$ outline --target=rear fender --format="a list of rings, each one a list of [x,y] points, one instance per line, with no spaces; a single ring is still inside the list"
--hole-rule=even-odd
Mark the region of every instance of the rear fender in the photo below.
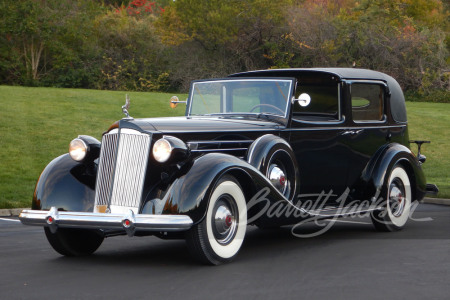
[[[394,167],[399,164],[406,170],[410,178],[411,188],[413,195],[413,200],[420,200],[424,197],[426,190],[426,180],[420,163],[417,158],[410,149],[403,145],[396,143],[391,143],[379,149],[369,162],[363,172],[360,181],[356,190],[360,191],[358,196],[360,200],[363,200],[383,197],[383,187],[389,175]]]

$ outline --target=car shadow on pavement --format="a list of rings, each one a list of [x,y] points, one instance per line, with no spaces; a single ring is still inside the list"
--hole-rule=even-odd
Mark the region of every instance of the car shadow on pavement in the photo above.
[[[255,226],[248,226],[244,243],[233,264],[249,260],[261,260],[270,259],[276,253],[291,251],[301,252],[305,249],[320,249],[327,245],[345,243],[351,240],[371,240],[370,243],[374,243],[378,240],[413,239],[448,239],[450,236],[436,233],[432,228],[434,219],[429,222],[418,222],[410,221],[403,230],[394,232],[377,232],[368,218],[364,219],[347,219],[339,220],[331,226],[327,226],[330,221],[321,221],[318,225],[313,222],[304,224],[298,227],[288,226],[272,229],[260,229]],[[91,256],[70,258],[71,257],[59,257],[53,262],[68,264],[88,264],[138,267],[172,266],[200,266],[197,262],[191,258],[184,240],[164,240],[154,237],[140,237],[129,238],[125,236],[106,238],[104,243],[95,254]]]
[[[129,238],[126,236],[115,237],[107,238],[94,255],[81,257],[59,257],[52,262],[65,264],[88,265],[94,263],[95,265],[136,266],[163,266],[198,265],[198,263],[191,258],[184,240],[162,240],[155,237]],[[353,238],[357,239],[374,233],[374,229],[371,225],[363,224],[351,224],[332,228],[327,232],[322,235],[312,238],[305,239],[293,236],[291,231],[292,227],[290,226],[281,227],[276,229],[259,229],[254,226],[248,226],[248,231],[243,245],[237,257],[241,261],[247,259],[243,257],[249,256],[259,259],[269,259],[273,253],[289,249],[297,251],[302,251],[302,247],[310,247],[313,245],[320,247],[331,242],[336,239],[349,238]],[[314,229],[307,224],[299,230],[295,230],[298,234],[300,232],[305,234]]]

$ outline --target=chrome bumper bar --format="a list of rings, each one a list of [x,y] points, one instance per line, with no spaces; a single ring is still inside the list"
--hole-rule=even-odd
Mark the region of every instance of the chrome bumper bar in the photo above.
[[[124,230],[128,235],[132,236],[136,230],[141,231],[185,231],[191,228],[193,224],[192,220],[189,216],[183,215],[163,215],[135,214],[131,209],[125,214],[77,212],[67,212],[59,211],[53,206],[49,211],[31,210],[23,210],[19,216],[20,221],[25,225],[45,226],[49,227],[52,232],[56,232],[57,228],[68,228],[66,227],[77,228],[99,229],[108,230]]]

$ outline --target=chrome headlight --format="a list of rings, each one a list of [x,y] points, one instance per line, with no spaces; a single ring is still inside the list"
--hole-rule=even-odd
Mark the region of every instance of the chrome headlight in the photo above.
[[[69,154],[73,160],[89,164],[93,162],[97,158],[99,157],[101,144],[98,140],[92,137],[84,135],[81,135],[76,138],[70,142],[69,149]]]
[[[88,150],[88,146],[86,144],[82,139],[78,138],[76,138],[70,142],[69,149],[69,153],[72,159],[76,161],[82,161],[86,156]]]
[[[169,141],[164,138],[162,138],[155,142],[155,143],[152,150],[154,159],[161,163],[163,163],[167,161],[170,157],[173,149]]]
[[[183,141],[178,138],[172,136],[168,136],[164,135],[161,139],[157,140],[153,146],[153,151],[152,149],[153,156],[156,161],[160,163],[176,164],[186,159],[189,155],[189,151],[187,145]]]

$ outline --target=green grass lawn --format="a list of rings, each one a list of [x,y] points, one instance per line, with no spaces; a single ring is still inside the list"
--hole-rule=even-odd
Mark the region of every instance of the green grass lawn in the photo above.
[[[427,161],[422,165],[426,176],[427,182],[437,184],[440,190],[438,197],[450,199],[450,107],[450,103],[444,103],[406,102],[407,108],[409,127],[409,135],[411,140],[430,140],[432,144],[423,144],[421,151],[427,157]],[[411,143],[411,149],[417,154],[417,146]]]
[[[70,141],[80,135],[90,135],[100,140],[103,132],[115,121],[123,117],[121,107],[125,102],[126,92],[104,91],[73,89],[35,88],[0,86],[0,208],[30,207],[35,184],[42,170],[53,158],[68,152],[68,146]],[[129,110],[131,116],[135,118],[184,115],[185,105],[180,105],[173,111],[169,106],[169,99],[174,94],[129,92],[131,103]],[[184,101],[188,95],[178,94],[179,99]]]
[[[90,135],[100,140],[103,132],[115,121],[123,117],[121,107],[125,102],[125,92],[45,88],[33,88],[0,86],[0,208],[29,207],[37,178],[44,167],[54,158],[67,152],[69,141],[81,134]],[[450,198],[449,172],[450,168],[449,142],[450,132],[450,104],[428,103],[417,103],[407,103],[411,139],[424,139],[431,140],[432,144],[423,145],[423,152],[428,158],[424,166],[428,182],[437,184],[441,191],[439,196]],[[174,110],[169,108],[169,99],[174,94],[129,92],[131,100],[130,115],[136,118],[184,115],[185,106],[181,105]],[[187,98],[185,94],[177,94],[181,101]]]

